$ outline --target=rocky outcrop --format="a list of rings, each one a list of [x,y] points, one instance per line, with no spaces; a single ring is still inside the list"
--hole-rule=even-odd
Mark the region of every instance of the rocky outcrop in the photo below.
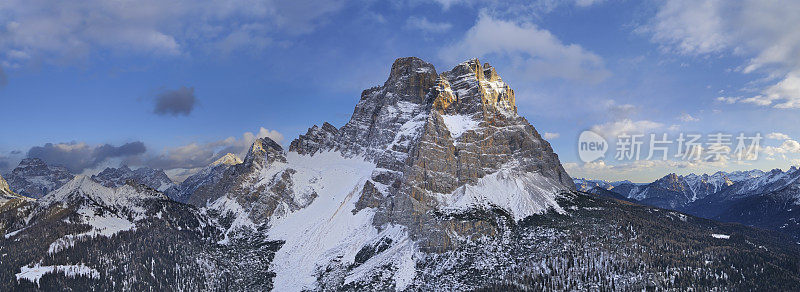
[[[289,151],[293,151],[305,155],[312,155],[322,149],[335,149],[337,136],[339,135],[339,129],[326,122],[319,128],[316,124],[311,128],[309,128],[306,134],[291,142],[289,149]]]
[[[243,161],[235,155],[231,153],[227,153],[216,161],[202,169],[193,175],[185,179],[178,187],[178,191],[174,193],[167,193],[173,200],[186,203],[196,190],[202,187],[209,187],[217,184],[222,177],[225,171],[231,166],[242,163]]]
[[[74,175],[68,171],[65,167],[48,165],[42,160],[38,158],[27,158],[22,160],[18,166],[7,176],[8,183],[18,194],[32,198],[40,198],[50,192],[62,186],[74,178]]]

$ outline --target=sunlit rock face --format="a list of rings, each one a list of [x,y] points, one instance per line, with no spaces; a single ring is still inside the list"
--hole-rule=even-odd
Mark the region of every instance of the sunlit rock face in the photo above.
[[[20,196],[10,189],[10,187],[6,180],[1,176],[0,177],[0,206],[1,206],[7,202],[12,200],[25,198]]]

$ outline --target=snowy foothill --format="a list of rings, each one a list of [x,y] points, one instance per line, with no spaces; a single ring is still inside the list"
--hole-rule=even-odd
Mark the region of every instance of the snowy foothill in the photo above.
[[[73,278],[78,277],[88,277],[94,279],[100,277],[100,273],[96,270],[83,264],[73,265],[42,266],[41,266],[39,262],[32,266],[30,265],[21,267],[21,271],[16,276],[17,281],[24,280],[36,283],[37,287],[42,276],[49,273],[62,273],[67,277]]]
[[[48,254],[53,254],[61,251],[73,246],[77,242],[90,239],[99,236],[110,237],[119,232],[137,229],[134,223],[126,219],[107,212],[101,215],[97,215],[94,210],[88,207],[83,207],[76,212],[81,216],[81,222],[91,226],[91,230],[78,234],[69,234],[62,237],[51,243],[48,249]]]

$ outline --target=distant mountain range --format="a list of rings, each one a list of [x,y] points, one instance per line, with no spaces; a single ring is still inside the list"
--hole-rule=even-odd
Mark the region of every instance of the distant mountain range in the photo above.
[[[697,216],[727,222],[733,222],[780,231],[788,234],[800,241],[799,223],[800,215],[797,211],[800,204],[800,174],[795,166],[786,171],[776,169],[766,172],[759,170],[729,172],[718,172],[711,175],[705,174],[700,175],[692,174],[680,176],[673,173],[665,176],[651,183],[637,184],[626,182],[607,182],[600,180],[574,179],[577,189],[592,193],[604,195],[653,206],[681,211]]]
[[[669,177],[647,185],[582,181],[576,186],[602,195],[579,191],[550,145],[528,121],[517,113],[514,91],[489,64],[473,58],[439,74],[431,63],[413,57],[396,59],[384,84],[363,91],[350,120],[340,128],[327,123],[313,127],[290,143],[288,149],[268,138],[256,139],[242,159],[229,154],[178,184],[171,183],[162,170],[109,168],[94,176],[76,176],[36,159],[27,159],[9,175],[10,189],[0,185],[5,201],[0,202],[0,290],[156,291],[383,291],[476,290],[481,291],[640,290],[791,290],[800,286],[800,248],[790,236],[736,224],[727,224],[624,200],[647,202],[669,207],[687,207],[737,185],[729,176]],[[762,202],[767,209],[781,204],[778,199]],[[784,198],[782,187],[773,191],[775,198]],[[767,184],[756,184],[758,190],[772,190]],[[725,198],[740,198],[735,191]]]

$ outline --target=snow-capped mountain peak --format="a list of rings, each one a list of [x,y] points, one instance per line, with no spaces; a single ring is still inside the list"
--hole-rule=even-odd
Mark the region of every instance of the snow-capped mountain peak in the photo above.
[[[42,160],[38,158],[25,158],[19,164],[6,178],[8,183],[14,191],[21,195],[33,198],[39,198],[56,189],[63,185],[75,176],[65,168],[60,166],[48,165]]]
[[[125,185],[128,180],[148,186],[159,191],[164,192],[176,187],[175,183],[171,181],[163,170],[146,167],[142,167],[132,171],[128,166],[124,165],[118,168],[107,168],[96,175],[93,175],[91,178],[101,184],[108,187],[116,187]]]
[[[243,162],[244,161],[235,155],[235,154],[231,153],[227,153],[209,165],[211,166],[211,167],[219,165],[233,165],[238,164]]]

